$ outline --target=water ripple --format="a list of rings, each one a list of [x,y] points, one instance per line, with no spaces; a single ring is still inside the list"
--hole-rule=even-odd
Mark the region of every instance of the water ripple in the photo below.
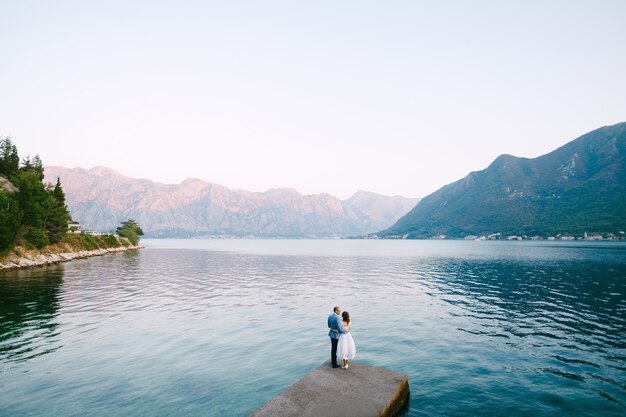
[[[553,245],[524,243],[323,241],[151,241],[148,249],[79,261],[55,267],[0,274],[0,411],[15,415],[107,416],[111,415],[244,416],[326,360],[328,344],[324,319],[332,306],[338,304],[351,312],[360,361],[409,372],[412,391],[409,415],[585,415],[588,409],[604,415],[624,415],[626,405],[626,246],[594,244]]]

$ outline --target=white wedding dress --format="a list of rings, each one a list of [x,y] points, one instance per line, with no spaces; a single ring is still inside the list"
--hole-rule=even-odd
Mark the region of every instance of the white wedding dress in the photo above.
[[[338,341],[337,352],[337,358],[340,360],[345,359],[352,360],[356,355],[356,348],[355,343],[352,336],[350,332],[345,333],[340,333]]]

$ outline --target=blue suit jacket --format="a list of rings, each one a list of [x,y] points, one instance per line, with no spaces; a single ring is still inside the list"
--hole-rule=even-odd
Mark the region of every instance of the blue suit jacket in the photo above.
[[[337,339],[339,338],[339,332],[340,333],[346,333],[346,331],[342,324],[341,320],[339,316],[333,313],[328,318],[328,325],[329,329],[334,329],[338,330],[338,333],[330,330],[328,335],[330,338]]]

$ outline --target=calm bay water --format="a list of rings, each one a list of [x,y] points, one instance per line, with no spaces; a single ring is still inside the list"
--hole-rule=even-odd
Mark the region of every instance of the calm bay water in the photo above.
[[[621,243],[533,242],[253,240],[145,240],[146,249],[73,262],[48,268],[0,273],[0,416],[246,416],[328,359],[330,346],[324,321],[335,304],[351,312],[358,362],[409,372],[411,391],[409,415],[456,415],[621,416],[626,414],[626,245]],[[349,401],[351,392],[339,393]]]

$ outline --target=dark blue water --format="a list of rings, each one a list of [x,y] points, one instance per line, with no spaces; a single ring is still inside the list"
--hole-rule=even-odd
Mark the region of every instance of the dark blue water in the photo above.
[[[144,250],[88,259],[48,268],[0,273],[0,416],[246,416],[328,359],[329,344],[325,320],[335,304],[351,312],[358,362],[409,372],[411,391],[409,415],[626,416],[626,245],[619,243],[388,241],[364,241],[152,240]]]

